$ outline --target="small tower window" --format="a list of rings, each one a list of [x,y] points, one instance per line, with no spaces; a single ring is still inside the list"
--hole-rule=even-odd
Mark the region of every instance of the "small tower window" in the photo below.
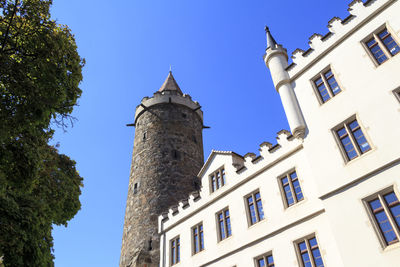
[[[134,184],[133,193],[136,194],[138,190],[138,183],[136,183]]]
[[[182,117],[185,118],[188,116],[184,113],[182,113]]]
[[[193,142],[197,144],[197,141],[195,135],[192,135],[192,138]]]
[[[147,138],[147,132],[144,132],[143,135],[143,140],[144,142]]]
[[[175,150],[174,151],[173,149],[172,154],[173,159],[177,160],[178,159],[180,158],[180,154],[179,151]]]

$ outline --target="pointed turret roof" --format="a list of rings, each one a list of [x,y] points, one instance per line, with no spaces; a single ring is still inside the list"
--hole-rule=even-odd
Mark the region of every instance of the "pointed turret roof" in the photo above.
[[[178,94],[183,95],[183,94],[179,86],[175,80],[173,76],[171,71],[169,71],[169,73],[166,79],[158,91],[160,92],[167,91],[176,91]]]
[[[277,43],[273,37],[272,36],[268,27],[266,25],[265,29],[267,42],[267,49],[271,47],[275,47],[277,44]]]

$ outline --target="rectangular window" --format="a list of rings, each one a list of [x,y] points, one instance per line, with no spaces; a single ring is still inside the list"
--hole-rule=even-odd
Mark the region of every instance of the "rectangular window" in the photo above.
[[[300,184],[297,175],[296,171],[292,171],[287,174],[283,177],[280,178],[281,186],[284,195],[285,201],[285,206],[288,207],[304,199]]]
[[[252,225],[264,219],[264,215],[261,198],[259,191],[257,191],[246,197],[246,201],[248,212],[250,225]]]
[[[176,264],[180,262],[180,240],[179,236],[170,241],[170,248],[171,265],[172,265]]]
[[[386,27],[384,29],[372,34],[372,37],[365,42],[366,47],[367,47],[369,52],[373,57],[378,65],[380,65],[391,57],[395,55],[400,52],[400,48],[397,42],[393,38]]]
[[[318,93],[320,101],[324,103],[336,95],[341,92],[341,88],[340,88],[334,75],[331,69],[327,69],[319,74],[313,81]]]
[[[225,185],[226,183],[225,171],[223,167],[222,167],[210,175],[210,178],[211,192],[213,192]]]
[[[373,219],[374,226],[377,232],[385,247],[393,244],[399,242],[400,236],[400,203],[398,197],[393,190],[393,188],[381,192],[370,197],[365,201],[367,204],[369,213]]]
[[[336,127],[336,135],[341,145],[342,150],[346,156],[347,160],[349,161],[370,150],[371,148],[361,128],[356,119],[353,119],[348,122],[343,123]]]
[[[256,267],[275,267],[273,258],[272,253],[268,253],[268,254],[259,257],[255,260],[256,262]]]
[[[312,235],[314,236],[304,238],[296,242],[296,247],[300,264],[303,267],[324,267],[323,261],[315,235]]]
[[[229,209],[227,208],[221,211],[222,212],[217,213],[217,218],[219,234],[219,239],[220,241],[232,235],[231,229],[230,218]]]
[[[195,254],[203,250],[204,250],[204,241],[203,224],[201,223],[192,228],[193,247],[193,254]]]

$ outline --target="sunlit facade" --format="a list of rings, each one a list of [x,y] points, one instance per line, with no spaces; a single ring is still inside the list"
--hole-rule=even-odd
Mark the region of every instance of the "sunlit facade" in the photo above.
[[[224,266],[228,267],[295,266],[309,267],[374,266],[395,267],[400,265],[400,114],[400,3],[396,0],[355,1],[349,4],[349,16],[344,19],[334,18],[329,21],[329,32],[324,35],[315,34],[310,37],[310,48],[305,51],[298,49],[293,52],[292,61],[289,65],[286,49],[275,41],[267,28],[267,47],[264,59],[283,104],[290,129],[277,132],[277,142],[265,142],[260,145],[259,154],[249,153],[243,156],[231,151],[212,151],[198,175],[202,185],[200,192],[193,194],[159,217],[160,251],[160,266]]]

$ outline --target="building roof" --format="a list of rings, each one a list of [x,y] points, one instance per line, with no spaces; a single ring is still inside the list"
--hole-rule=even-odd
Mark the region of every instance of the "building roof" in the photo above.
[[[183,94],[179,86],[175,80],[173,76],[171,71],[169,71],[169,73],[166,79],[158,91],[160,92],[167,91],[176,91],[178,94],[183,95]]]
[[[267,45],[267,49],[271,47],[275,47],[277,44],[277,43],[271,34],[269,29],[266,25],[265,29],[266,33]]]

